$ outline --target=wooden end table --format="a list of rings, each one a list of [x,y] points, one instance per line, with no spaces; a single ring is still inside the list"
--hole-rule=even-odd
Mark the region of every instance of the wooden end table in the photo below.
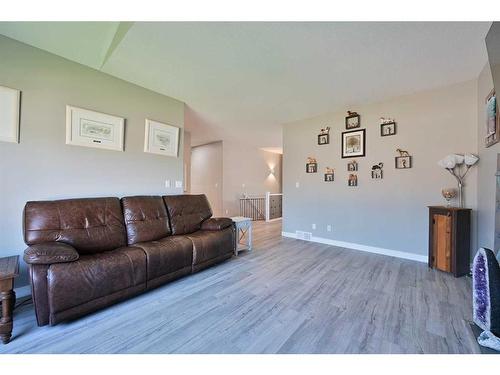
[[[237,256],[239,251],[246,250],[252,251],[252,219],[245,217],[233,217],[231,218],[235,225],[236,229],[236,238],[235,255]]]
[[[12,256],[8,257],[0,258],[0,298],[2,310],[0,321],[0,338],[5,345],[10,341],[13,327],[13,312],[16,299],[14,288],[14,279],[19,275],[19,256]]]

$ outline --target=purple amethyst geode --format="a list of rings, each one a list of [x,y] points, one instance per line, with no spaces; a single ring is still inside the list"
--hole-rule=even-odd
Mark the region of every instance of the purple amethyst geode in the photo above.
[[[480,248],[474,258],[473,267],[473,320],[479,327],[486,331],[490,331],[500,337],[500,267],[493,252],[490,249]]]

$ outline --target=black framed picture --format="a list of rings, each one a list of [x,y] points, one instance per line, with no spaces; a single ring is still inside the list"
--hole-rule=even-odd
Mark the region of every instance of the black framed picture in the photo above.
[[[334,169],[329,167],[326,167],[324,177],[324,181],[327,182],[333,182],[334,180]]]
[[[350,129],[359,128],[360,126],[360,115],[355,112],[352,112],[348,111],[348,116],[345,117],[345,123],[346,129]]]
[[[306,173],[317,173],[317,163],[306,163]]]
[[[358,171],[358,165],[356,161],[357,160],[353,160],[349,162],[348,161],[347,167],[347,171]]]
[[[410,156],[399,156],[395,157],[395,168],[398,169],[407,169],[412,168],[412,157]]]
[[[394,122],[387,122],[389,123],[385,123],[381,124],[381,136],[391,136],[396,134],[396,123]]]
[[[348,186],[356,186],[358,185],[358,181],[357,176],[356,174],[349,174],[348,181]]]
[[[329,135],[330,127],[328,126],[321,129],[318,135],[318,145],[324,145],[329,144]]]
[[[372,166],[371,173],[371,175],[372,179],[382,179],[383,177],[383,163],[381,162],[377,164]]]
[[[324,145],[329,144],[329,134],[319,134],[318,137],[318,145]]]
[[[341,139],[342,147],[341,146],[342,153],[341,158],[361,157],[365,157],[366,137],[366,133],[364,128],[360,130],[348,131],[342,133],[342,141]]]

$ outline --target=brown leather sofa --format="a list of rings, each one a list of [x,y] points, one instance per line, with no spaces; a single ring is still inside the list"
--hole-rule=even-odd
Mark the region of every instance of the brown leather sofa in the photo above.
[[[29,264],[32,293],[38,325],[53,325],[65,320],[71,320],[173,280],[211,266],[232,257],[235,247],[235,232],[233,222],[228,218],[213,218],[209,203],[204,195],[179,195],[175,196],[134,196],[122,198],[94,198],[28,202],[24,210],[24,240],[29,247],[25,250],[24,260]]]

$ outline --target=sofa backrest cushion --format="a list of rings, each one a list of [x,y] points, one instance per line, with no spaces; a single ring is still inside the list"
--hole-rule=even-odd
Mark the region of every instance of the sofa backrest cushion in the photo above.
[[[29,245],[55,241],[66,243],[72,246],[81,254],[91,254],[115,249],[126,245],[126,232],[119,198],[110,197],[108,198],[95,198],[73,199],[50,201],[36,201],[26,203],[24,211],[24,241]]]
[[[154,241],[165,237],[171,234],[170,225],[165,204],[161,196],[135,196],[131,197],[126,197],[122,198],[122,204],[127,232],[128,244],[131,245],[139,242]]]
[[[182,195],[162,196],[167,207],[172,231],[172,234],[177,235],[188,234],[200,230],[202,222],[212,216],[212,211],[209,203],[205,195]]]

